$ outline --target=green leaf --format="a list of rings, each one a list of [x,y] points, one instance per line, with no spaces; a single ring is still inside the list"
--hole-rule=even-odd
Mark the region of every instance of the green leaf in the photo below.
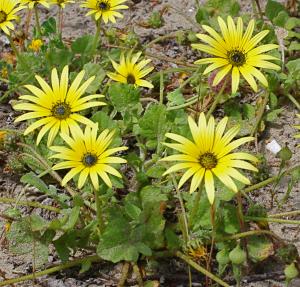
[[[285,24],[285,29],[290,30],[291,30],[296,27],[299,26],[300,26],[300,19],[295,17],[289,17]]]
[[[283,27],[285,26],[285,24],[289,18],[289,14],[285,11],[280,11],[278,15],[273,19],[273,23],[278,26]]]
[[[175,251],[173,250],[178,250],[180,247],[181,246],[179,237],[178,237],[172,229],[167,227],[165,231],[165,235],[167,243],[168,250]]]
[[[277,155],[279,156],[281,160],[286,161],[287,161],[291,159],[293,155],[292,151],[286,146],[284,147],[279,151]]]
[[[88,63],[83,66],[83,68],[86,72],[85,77],[85,79],[87,79],[93,76],[95,76],[95,78],[94,80],[89,86],[86,90],[86,93],[90,94],[94,94],[97,93],[97,92],[101,86],[102,82],[104,79],[106,75],[106,73],[104,69],[99,65],[94,63]],[[103,101],[103,99],[99,99],[99,101]]]
[[[132,85],[116,83],[112,83],[109,88],[108,93],[112,103],[115,109],[120,112],[123,112],[134,106],[139,103],[140,99],[140,94],[139,90]]]
[[[130,218],[134,220],[138,220],[141,213],[141,209],[137,206],[129,203],[126,203],[125,206],[125,210],[127,214]]]
[[[99,111],[94,114],[93,115],[91,119],[95,122],[99,124],[99,128],[100,130],[109,129],[115,129],[117,126],[116,122],[113,121],[106,113],[102,111]]]
[[[196,16],[195,14],[195,18],[197,22],[197,23],[201,24],[203,20],[209,20],[209,15],[208,10],[204,7],[200,7],[197,11]]]
[[[36,214],[33,214],[29,216],[28,219],[30,221],[31,229],[33,232],[37,231],[41,231],[47,228],[48,224],[49,223],[40,216]]]
[[[168,197],[164,194],[161,193],[161,189],[153,186],[151,185],[147,186],[145,186],[140,192],[141,202],[142,200],[142,205],[144,206],[148,204],[157,205],[157,203],[165,201],[169,200],[168,199]]]
[[[271,111],[267,113],[266,117],[266,121],[271,122],[273,122],[278,119],[279,114],[284,110],[281,107],[280,109],[276,109]]]
[[[148,174],[146,175],[152,178],[161,178],[166,169],[165,168],[165,167],[159,164],[156,164],[152,166],[147,170],[146,174]]]
[[[38,268],[44,265],[48,260],[48,256],[49,252],[48,247],[48,242],[42,240],[41,236],[39,232],[34,232],[31,227],[31,220],[28,216],[18,221],[13,222],[9,231],[7,234],[7,240],[8,238],[10,252],[19,255],[25,255],[29,261],[35,259],[35,266]],[[35,216],[35,227],[39,226],[38,220]],[[34,258],[32,257],[34,253]]]
[[[86,272],[91,268],[92,264],[93,263],[89,260],[88,259],[84,260],[81,264],[81,268],[79,272],[79,274],[81,274]]]
[[[288,46],[288,51],[299,51],[300,49],[300,43],[296,42],[298,41],[293,41],[292,43],[291,41],[289,48]]]
[[[169,93],[168,93],[167,97],[168,101],[167,106],[175,106],[180,105],[185,103],[185,100],[181,91],[182,90],[178,88],[176,90]]]
[[[158,142],[162,141],[162,140],[167,129],[166,114],[166,108],[164,105],[158,104],[153,104],[148,108],[143,117],[139,120],[140,134],[150,140],[150,139],[155,140]]]
[[[50,192],[47,186],[37,175],[32,172],[29,172],[21,177],[21,182],[27,184],[28,184],[37,188],[37,189],[45,194],[50,194]]]
[[[256,263],[257,262],[262,261],[266,259],[273,254],[274,250],[273,248],[273,244],[271,240],[264,236],[251,236],[250,238],[249,236],[247,243],[248,253],[251,260]]]
[[[74,53],[82,54],[86,54],[90,53],[92,49],[92,45],[94,38],[94,36],[90,35],[85,35],[77,39],[72,43],[71,48]]]
[[[222,215],[223,221],[224,231],[229,234],[234,234],[239,232],[240,228],[238,219],[237,214],[237,209],[233,206],[230,204],[225,204],[222,208]]]
[[[73,53],[67,49],[50,49],[52,50],[48,51],[46,56],[51,66],[56,66],[61,67],[61,68],[70,63],[73,57]]]
[[[280,3],[274,0],[268,0],[267,5],[266,3],[265,14],[271,21],[282,11],[286,11],[285,10],[284,6]]]
[[[243,105],[243,113],[247,119],[251,119],[255,118],[255,107],[250,104],[246,104],[248,103],[244,104]]]
[[[68,231],[66,230],[71,230],[76,224],[79,217],[80,211],[80,206],[77,206],[73,207],[68,215],[68,219],[64,225],[62,227],[63,230]]]
[[[43,23],[41,27],[42,29],[42,34],[46,36],[48,36],[52,34],[55,34],[56,32],[56,22],[55,18],[51,17],[48,20]]]

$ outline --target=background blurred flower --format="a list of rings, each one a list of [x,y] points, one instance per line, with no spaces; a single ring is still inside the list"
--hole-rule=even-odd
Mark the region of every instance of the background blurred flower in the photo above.
[[[42,47],[43,43],[43,41],[39,39],[33,39],[30,45],[28,46],[29,48],[30,49],[36,52],[39,52],[41,47]]]
[[[54,4],[59,6],[64,9],[66,4],[76,3],[74,2],[76,1],[68,0],[49,0],[50,2],[50,4]]]

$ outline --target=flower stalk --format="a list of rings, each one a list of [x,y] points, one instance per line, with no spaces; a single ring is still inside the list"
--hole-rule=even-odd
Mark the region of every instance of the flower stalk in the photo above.
[[[37,33],[38,37],[41,37],[42,33],[41,34],[41,29],[39,17],[39,14],[37,5],[34,6],[35,18]]]

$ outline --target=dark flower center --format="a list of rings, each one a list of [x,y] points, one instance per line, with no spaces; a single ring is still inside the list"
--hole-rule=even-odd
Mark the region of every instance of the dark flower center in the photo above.
[[[71,113],[71,109],[69,105],[65,103],[59,103],[55,105],[54,105],[51,111],[53,116],[58,119],[62,120],[68,118]]]
[[[5,22],[7,18],[7,14],[3,11],[0,11],[0,23],[1,23]]]
[[[213,153],[208,152],[203,154],[199,157],[199,162],[202,167],[206,169],[211,169],[217,166],[218,161],[216,157]]]
[[[242,66],[246,61],[246,57],[244,53],[242,51],[238,50],[233,50],[229,52],[228,51],[228,56],[230,63],[234,66]]]
[[[91,153],[88,153],[84,155],[82,161],[85,166],[90,167],[96,164],[97,163],[97,159],[98,159],[96,155]]]
[[[108,1],[98,1],[97,5],[100,10],[103,11],[108,11],[110,8],[110,3],[109,5]]]
[[[130,84],[135,84],[136,82],[134,75],[130,74],[128,74],[127,79],[127,83]]]

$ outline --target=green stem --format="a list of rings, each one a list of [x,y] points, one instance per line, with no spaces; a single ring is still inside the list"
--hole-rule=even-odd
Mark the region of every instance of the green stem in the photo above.
[[[258,129],[264,114],[265,110],[267,104],[269,99],[269,95],[267,91],[266,91],[264,95],[262,100],[262,104],[260,106],[257,117],[254,127],[253,127],[251,132],[250,135],[253,136],[255,135]]]
[[[267,216],[269,217],[275,218],[278,217],[293,216],[298,215],[300,214],[300,210],[296,210],[288,212],[287,212],[275,214],[271,214]]]
[[[174,186],[176,190],[177,196],[178,197],[181,209],[182,216],[184,224],[183,238],[186,244],[189,240],[189,233],[188,222],[187,217],[183,200],[179,189],[174,175],[172,173],[171,175]]]
[[[164,77],[162,72],[160,72],[160,96],[159,100],[160,104],[163,104],[164,90]]]
[[[79,265],[83,263],[88,260],[91,262],[97,262],[101,260],[97,255],[92,255],[94,256],[90,256],[82,258],[76,259],[72,261],[55,266],[36,273],[23,276],[16,278],[10,279],[0,282],[0,286],[4,286],[11,285],[16,283],[34,279],[39,277],[57,272],[66,269]]]
[[[39,14],[37,5],[35,5],[34,8],[35,16],[36,26],[38,37],[41,37],[42,33],[41,34],[41,29],[39,17]]]
[[[143,287],[144,285],[142,276],[139,268],[137,264],[135,263],[132,264],[132,265],[134,273],[135,273],[138,284],[139,287]]]
[[[61,210],[52,206],[44,205],[36,202],[26,201],[17,201],[16,199],[10,198],[0,197],[0,203],[9,204],[14,204],[23,206],[27,206],[44,209],[47,210],[58,213],[61,213]]]
[[[194,204],[192,209],[189,221],[189,227],[191,227],[193,225],[197,212],[199,208],[199,205],[201,197],[203,185],[203,181],[202,181],[199,187],[194,200]]]
[[[213,274],[195,262],[187,256],[182,253],[179,250],[177,253],[176,251],[176,256],[182,259],[183,260],[192,267],[206,276],[210,278],[216,282],[217,283],[224,287],[230,287],[230,285],[229,285],[218,277]]]
[[[289,99],[296,107],[300,112],[300,105],[298,101],[289,93],[286,94],[286,95]]]
[[[269,235],[282,242],[283,240],[271,231],[267,230],[253,230],[249,231],[240,233],[225,237],[223,237],[215,241],[220,242],[231,240],[235,240],[251,236],[258,235],[263,235],[261,234]]]
[[[243,193],[248,193],[255,190],[259,189],[269,184],[274,182],[278,179],[278,175],[271,177],[263,181],[246,188],[241,191]],[[281,175],[281,176],[289,174],[295,170],[295,169],[300,168],[300,165],[297,165],[295,166],[285,170]]]
[[[99,190],[97,190],[93,187],[95,199],[96,207],[96,211],[98,222],[99,229],[100,233],[101,234],[103,230],[104,224],[103,216],[102,211],[102,206],[100,197]]]
[[[181,105],[171,107],[167,108],[167,111],[175,110],[185,108],[194,104],[198,102],[199,100],[199,96],[197,95],[198,96],[191,97],[188,102],[185,103]]]
[[[21,63],[24,67],[24,68],[28,69],[29,72],[30,70],[30,68],[29,67],[20,54],[14,43],[14,42],[11,36],[10,35],[6,35],[10,43],[10,45],[13,51],[17,58]],[[2,99],[4,96],[1,98]]]
[[[101,18],[97,21],[96,22],[96,31],[92,47],[92,54],[93,56],[96,52],[100,36],[101,28]]]
[[[208,120],[216,108],[216,107],[219,103],[221,99],[227,83],[227,80],[225,80],[223,84],[221,89],[219,91],[214,100],[214,101],[211,106],[209,110],[206,115],[206,119]]]
[[[130,266],[129,262],[125,262],[123,265],[121,274],[121,278],[119,280],[117,287],[124,287],[125,284],[128,276]]]
[[[279,223],[288,224],[298,224],[296,225],[300,224],[300,220],[289,220],[276,218],[272,218],[258,217],[246,216],[245,219],[251,221],[263,221]]]

